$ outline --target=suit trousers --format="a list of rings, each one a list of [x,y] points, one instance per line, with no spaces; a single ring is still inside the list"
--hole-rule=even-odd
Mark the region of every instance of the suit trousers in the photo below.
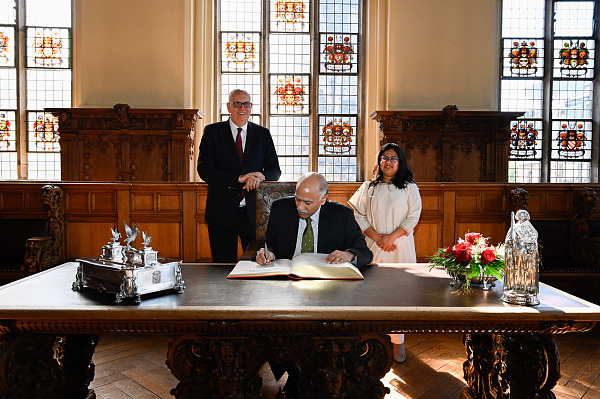
[[[255,228],[249,219],[246,207],[239,207],[235,221],[232,226],[224,226],[208,224],[209,239],[212,257],[214,263],[236,263],[238,260],[237,254],[238,250],[238,237],[240,237],[243,251],[245,250],[250,242],[255,239]]]

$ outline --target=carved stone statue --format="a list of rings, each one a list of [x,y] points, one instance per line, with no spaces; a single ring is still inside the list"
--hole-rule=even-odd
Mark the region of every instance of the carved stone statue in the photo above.
[[[533,225],[529,222],[530,216],[528,212],[522,209],[515,214],[511,212],[511,227],[508,232],[505,241],[505,260],[504,287],[502,300],[506,302],[523,305],[535,305],[539,304],[538,294],[539,292],[539,275],[538,234]]]

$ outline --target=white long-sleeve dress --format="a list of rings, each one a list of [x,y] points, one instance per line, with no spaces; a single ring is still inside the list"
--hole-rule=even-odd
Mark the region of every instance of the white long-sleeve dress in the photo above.
[[[355,192],[347,203],[353,208],[355,217],[361,229],[365,231],[368,227],[372,227],[380,234],[388,234],[400,227],[407,231],[406,235],[395,240],[396,250],[392,252],[387,252],[378,247],[376,242],[366,236],[366,241],[374,256],[373,263],[416,263],[416,255],[413,232],[419,220],[422,206],[421,199],[417,185],[413,183],[407,184],[405,188],[399,189],[392,184],[379,182],[375,187],[370,187],[368,180]]]

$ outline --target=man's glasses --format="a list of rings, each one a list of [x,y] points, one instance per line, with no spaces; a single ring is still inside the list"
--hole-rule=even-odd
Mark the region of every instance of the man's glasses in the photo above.
[[[394,156],[393,157],[381,156],[381,162],[388,162],[388,161],[392,163],[397,163],[399,160],[399,158]]]
[[[246,108],[250,108],[252,107],[252,103],[250,102],[228,102],[234,106],[234,108],[242,108],[240,107]]]

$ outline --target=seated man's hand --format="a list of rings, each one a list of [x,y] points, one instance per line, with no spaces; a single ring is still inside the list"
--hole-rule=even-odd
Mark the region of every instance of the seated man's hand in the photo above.
[[[344,251],[336,250],[330,254],[326,257],[325,262],[329,264],[338,264],[344,262],[350,262],[354,259],[354,254],[348,251]]]
[[[256,261],[259,265],[264,266],[271,263],[275,258],[275,257],[273,253],[269,251],[265,251],[265,248],[260,248],[257,252],[256,257]]]

